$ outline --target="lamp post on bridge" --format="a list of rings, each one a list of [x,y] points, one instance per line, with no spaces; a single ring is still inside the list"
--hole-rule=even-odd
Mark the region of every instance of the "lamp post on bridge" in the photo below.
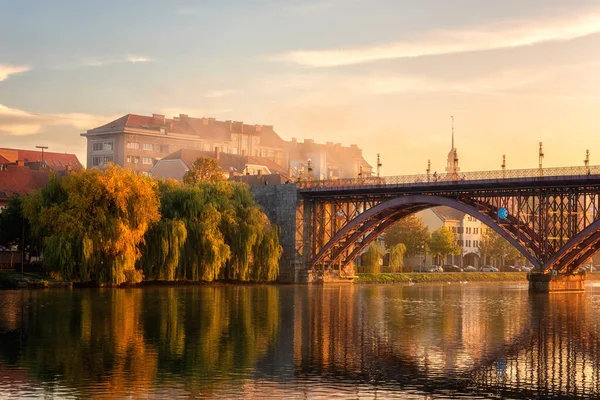
[[[380,161],[380,155],[381,154],[377,153],[377,176],[379,179],[380,175],[380,170],[382,166],[382,163]]]
[[[539,175],[542,176],[543,176],[543,165],[542,167],[544,155],[542,146],[542,142],[539,142]]]
[[[426,171],[427,175],[427,182],[430,182],[430,169],[431,161],[429,160],[428,159],[428,163]]]
[[[503,178],[505,178],[506,162],[506,157],[504,154],[502,157],[503,159],[501,167],[502,169],[502,174]]]
[[[586,169],[586,174],[589,175],[590,175],[589,160],[589,149],[586,149],[586,157],[584,161],[584,162]]]

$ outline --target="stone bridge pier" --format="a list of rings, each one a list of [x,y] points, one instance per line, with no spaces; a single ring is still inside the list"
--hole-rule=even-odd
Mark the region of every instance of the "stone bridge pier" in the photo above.
[[[253,194],[257,203],[269,218],[270,222],[278,225],[280,229],[280,243],[283,247],[283,251],[280,263],[280,273],[278,281],[290,283],[297,282],[307,282],[306,271],[302,258],[297,249],[296,240],[297,224],[296,217],[298,202],[298,191],[295,184],[286,184],[282,185],[275,185],[255,186],[251,188]]]

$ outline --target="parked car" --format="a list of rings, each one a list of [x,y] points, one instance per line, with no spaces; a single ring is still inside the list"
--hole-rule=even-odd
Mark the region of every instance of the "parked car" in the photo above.
[[[527,266],[521,266],[520,269],[522,272],[529,272],[531,271],[533,267]]]
[[[442,268],[445,272],[463,272],[463,269],[456,265],[452,265],[448,264],[449,265],[443,265]]]
[[[432,265],[428,270],[428,272],[444,272],[443,268],[440,266]]]
[[[486,266],[482,266],[480,269],[481,272],[498,272],[499,270],[493,266],[485,265]]]
[[[521,267],[517,266],[508,266],[507,268],[507,272],[521,272]]]
[[[478,270],[474,267],[469,265],[470,266],[468,266],[464,268],[464,272],[475,272]]]

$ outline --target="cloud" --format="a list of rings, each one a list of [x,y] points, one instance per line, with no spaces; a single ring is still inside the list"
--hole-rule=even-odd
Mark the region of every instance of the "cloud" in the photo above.
[[[600,10],[596,9],[584,12],[559,19],[550,19],[543,21],[511,21],[490,25],[450,31],[432,31],[416,39],[393,43],[378,44],[366,47],[339,49],[321,50],[293,51],[268,57],[270,60],[288,62],[311,67],[332,67],[367,63],[389,59],[410,58],[427,56],[522,47],[550,41],[562,41],[569,40],[600,32]]]
[[[16,66],[4,64],[0,64],[0,81],[6,80],[9,76],[29,71],[31,70],[31,67],[30,67],[26,65],[20,66]]]
[[[36,114],[17,109],[10,108],[0,104],[0,134],[11,136],[26,136],[38,134],[50,126],[71,126],[79,130],[86,130],[106,123],[118,117],[109,117],[80,113]]]
[[[151,62],[156,60],[149,57],[141,55],[128,54],[122,57],[102,59],[95,58],[86,60],[82,63],[80,65],[91,67],[99,67],[114,64],[127,63],[131,63],[135,64],[140,63],[146,63]]]
[[[237,92],[237,90],[233,89],[224,89],[220,90],[214,90],[210,91],[205,94],[205,97],[210,98],[215,98],[224,97],[232,94]]]

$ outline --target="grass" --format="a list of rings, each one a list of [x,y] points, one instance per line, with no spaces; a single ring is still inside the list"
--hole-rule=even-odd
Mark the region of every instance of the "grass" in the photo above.
[[[358,283],[407,283],[411,281],[416,283],[429,282],[451,282],[466,281],[473,282],[477,281],[482,282],[501,282],[505,281],[516,282],[527,282],[527,274],[523,272],[463,272],[461,273],[398,273],[376,274],[357,274],[357,278],[353,282]]]

